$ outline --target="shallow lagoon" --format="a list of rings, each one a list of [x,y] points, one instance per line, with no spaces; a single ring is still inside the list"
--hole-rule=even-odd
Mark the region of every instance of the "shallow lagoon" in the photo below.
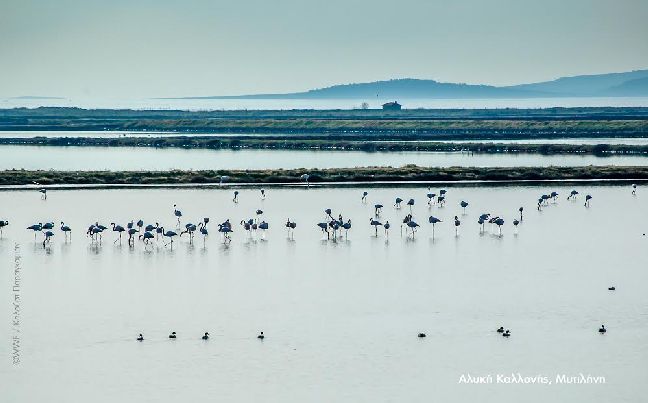
[[[257,190],[241,189],[239,204],[231,203],[232,189],[182,189],[51,191],[46,202],[34,191],[0,192],[0,218],[11,221],[0,241],[0,286],[5,303],[1,309],[0,375],[7,401],[73,402],[95,396],[94,401],[196,401],[216,396],[223,401],[393,401],[426,402],[435,397],[444,401],[495,401],[519,399],[529,402],[640,401],[646,393],[648,346],[647,239],[648,193],[642,187],[634,198],[627,186],[579,186],[580,198],[572,203],[563,199],[572,187],[449,187],[447,206],[428,208],[424,187],[370,187],[367,205],[360,202],[362,188],[269,188],[267,200],[261,201]],[[183,219],[195,222],[210,216],[212,234],[204,246],[199,236],[192,247],[184,237],[171,248],[115,245],[112,232],[104,236],[102,247],[92,246],[82,232],[93,221],[122,223],[141,218],[174,227],[173,203],[183,210]],[[514,372],[525,376],[562,374],[606,376],[605,385],[458,385],[460,374],[482,375]],[[374,237],[368,222],[376,202],[385,205],[381,218],[396,224],[409,210],[391,208],[394,197],[415,198],[414,217],[423,226],[412,241],[400,236],[397,224],[388,236]],[[214,224],[228,218],[235,222],[252,216],[260,207],[271,227],[265,240],[248,241],[239,225],[229,246],[222,245]],[[20,244],[21,268],[20,366],[11,365],[13,263],[15,242]],[[354,221],[347,241],[324,241],[315,223],[323,219],[326,207]],[[64,221],[74,229],[71,243],[65,243],[59,230],[46,250],[25,228],[34,222]],[[476,219],[484,211],[505,217],[502,237],[488,231],[480,236]],[[534,200],[553,189],[562,194],[561,199],[537,212]],[[294,241],[287,240],[283,224],[288,217],[298,222]],[[515,236],[511,223],[520,205],[525,207],[524,221]],[[445,221],[436,227],[434,241],[427,218],[431,213]],[[511,329],[512,337],[506,340],[493,331],[501,325]],[[456,214],[463,220],[456,238],[451,218]],[[590,209],[582,206],[585,193],[594,195]],[[464,217],[458,203],[462,199],[471,203]],[[609,330],[603,337],[595,331],[603,322]],[[268,335],[262,343],[254,337],[261,329]],[[166,338],[172,329],[180,335],[174,342]],[[199,339],[205,330],[213,336],[207,343]],[[141,344],[134,340],[140,331],[147,339]],[[425,339],[415,337],[421,331],[428,333]]]
[[[184,170],[255,169],[339,168],[374,166],[386,166],[399,167],[409,164],[433,167],[468,166],[485,167],[546,166],[577,166],[598,165],[644,166],[648,164],[648,158],[643,156],[622,156],[600,157],[592,155],[564,155],[518,154],[485,154],[458,152],[378,152],[344,151],[276,150],[259,150],[255,149],[233,150],[185,149],[169,148],[159,149],[144,147],[140,148],[126,147],[67,147],[15,146],[0,146],[0,169],[13,169],[46,170],[54,167],[58,170],[162,170],[180,169]]]

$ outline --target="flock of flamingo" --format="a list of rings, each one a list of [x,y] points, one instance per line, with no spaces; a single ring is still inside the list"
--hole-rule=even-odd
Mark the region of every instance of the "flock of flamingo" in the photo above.
[[[134,246],[137,240],[141,241],[146,247],[161,240],[165,247],[173,247],[174,238],[186,235],[193,244],[195,234],[200,234],[205,242],[209,234],[208,226],[210,219],[206,217],[196,224],[189,222],[182,225],[183,212],[174,204],[173,213],[176,223],[176,229],[167,229],[157,222],[145,225],[143,220],[132,220],[124,226],[113,222],[108,226],[95,222],[88,226],[85,232],[92,243],[101,244],[104,233],[108,231],[116,234],[113,243],[121,243],[123,238],[127,237],[128,246]],[[327,240],[348,239],[348,234],[352,226],[352,220],[343,218],[342,214],[335,216],[330,208],[325,208],[322,221],[315,224],[322,232]],[[400,234],[413,238],[420,226],[411,214],[416,200],[412,198],[407,201],[397,196],[392,208],[399,210],[405,206],[409,210],[400,223]],[[240,225],[249,238],[255,238],[258,232],[261,231],[261,240],[265,239],[270,226],[263,218],[264,211],[258,209],[253,217],[241,220]],[[34,238],[41,234],[43,248],[51,243],[56,225],[52,222],[32,224],[26,228],[34,233]],[[373,228],[373,235],[378,238],[380,226],[387,238],[392,225],[389,221],[381,222],[381,215],[384,205],[375,203],[373,216],[369,218],[369,223]],[[482,212],[477,221],[480,233],[486,232],[486,224],[490,224],[491,232],[495,225],[498,229],[498,235],[502,237],[502,231],[505,221],[502,217]],[[427,200],[428,207],[444,207],[447,201],[447,189],[441,189],[438,193],[432,193],[428,187]],[[229,219],[217,225],[224,244],[229,244],[232,240],[233,227]],[[559,194],[555,191],[538,197],[537,208],[539,211],[551,201],[556,202]],[[64,235],[65,242],[71,241],[72,228],[61,221],[59,228]],[[297,223],[288,218],[285,225],[289,239],[294,239],[294,233]],[[435,228],[442,220],[430,214],[427,221],[432,226],[432,237],[435,237]],[[523,219],[523,207],[518,208],[519,215],[512,222],[515,232]],[[456,214],[453,221],[456,236],[458,237],[461,221]],[[577,190],[572,190],[566,200],[576,200],[580,194]],[[9,221],[0,219],[0,237],[4,228],[9,225]],[[369,192],[363,191],[360,203],[368,203]],[[469,206],[467,201],[461,200],[459,204],[464,214]],[[589,208],[592,198],[588,193],[585,197],[584,207]],[[234,191],[232,203],[239,203],[239,191]],[[259,193],[262,200],[266,199],[266,191],[262,188]],[[636,195],[637,185],[632,184],[632,195]],[[48,197],[45,189],[40,191],[44,200]]]

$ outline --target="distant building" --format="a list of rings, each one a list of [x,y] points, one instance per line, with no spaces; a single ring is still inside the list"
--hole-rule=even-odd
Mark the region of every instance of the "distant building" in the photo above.
[[[398,102],[394,101],[393,102],[389,102],[382,105],[383,110],[401,110],[402,107]]]

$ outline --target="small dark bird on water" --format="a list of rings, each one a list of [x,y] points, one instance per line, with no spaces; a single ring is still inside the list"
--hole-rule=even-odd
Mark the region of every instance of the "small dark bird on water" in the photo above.
[[[605,333],[606,333],[607,330],[604,325],[601,325],[601,326],[598,331],[598,332],[602,334]]]
[[[202,337],[202,340],[208,340],[209,338],[209,333],[207,332],[206,331]]]
[[[140,333],[137,339],[137,341],[143,341],[144,339],[142,334]]]
[[[510,337],[511,333],[510,335],[510,330],[506,330],[502,335],[504,337]]]
[[[258,334],[257,338],[263,340],[265,337],[263,331],[261,331],[259,335]]]
[[[171,339],[176,339],[176,333],[175,331],[171,333],[168,337]]]
[[[499,333],[503,333],[504,331],[504,329],[502,325],[501,327],[497,329],[498,334]]]
[[[424,333],[418,333],[418,337],[421,338],[425,338],[426,336],[426,334]]]
[[[614,286],[610,286],[612,287],[608,287],[608,290],[613,291],[616,289]]]

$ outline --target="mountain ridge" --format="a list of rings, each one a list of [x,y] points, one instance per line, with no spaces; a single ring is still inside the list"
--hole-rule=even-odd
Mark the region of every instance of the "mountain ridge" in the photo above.
[[[508,86],[496,86],[481,84],[447,83],[429,79],[404,78],[360,83],[341,84],[299,92],[287,93],[174,97],[164,99],[361,99],[426,99],[531,98],[554,97],[607,97],[630,96],[648,96],[648,69],[626,72],[582,75],[563,77],[548,81]]]

